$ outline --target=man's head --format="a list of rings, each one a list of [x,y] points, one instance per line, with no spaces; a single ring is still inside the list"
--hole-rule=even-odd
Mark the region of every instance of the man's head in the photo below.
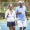
[[[22,7],[22,3],[24,2],[20,1],[18,2],[18,6]]]
[[[13,5],[11,4],[9,4],[8,7],[11,11],[13,7]]]

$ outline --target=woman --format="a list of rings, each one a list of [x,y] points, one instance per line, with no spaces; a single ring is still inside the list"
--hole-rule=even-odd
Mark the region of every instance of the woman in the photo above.
[[[13,11],[13,6],[14,5],[10,4],[8,6],[9,9],[6,11],[5,16],[6,20],[7,18],[7,26],[8,26],[10,30],[15,30],[15,21],[16,15],[14,9]]]

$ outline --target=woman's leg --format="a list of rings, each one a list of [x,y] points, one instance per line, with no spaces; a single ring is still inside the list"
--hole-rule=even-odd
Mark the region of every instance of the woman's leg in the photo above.
[[[11,27],[10,25],[9,30],[13,30],[12,25]]]
[[[13,22],[12,25],[13,30],[15,30],[15,22]]]

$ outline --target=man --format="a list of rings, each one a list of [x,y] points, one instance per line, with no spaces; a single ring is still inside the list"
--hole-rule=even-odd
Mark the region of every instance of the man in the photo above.
[[[14,9],[13,11],[13,6],[14,5],[10,4],[8,6],[9,9],[6,11],[5,16],[6,20],[7,18],[7,26],[8,26],[10,30],[15,30],[15,19],[16,17]]]
[[[19,5],[16,9],[16,18],[18,19],[17,22],[17,23],[20,28],[20,30],[22,30],[23,27],[23,30],[27,29],[26,28],[26,12],[25,14],[26,10],[26,7],[22,5],[22,1],[19,1],[18,4]]]

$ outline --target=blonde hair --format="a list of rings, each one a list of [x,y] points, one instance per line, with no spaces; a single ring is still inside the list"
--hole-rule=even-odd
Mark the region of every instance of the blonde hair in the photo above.
[[[10,5],[10,7],[14,5],[11,4],[8,4],[8,8]]]

